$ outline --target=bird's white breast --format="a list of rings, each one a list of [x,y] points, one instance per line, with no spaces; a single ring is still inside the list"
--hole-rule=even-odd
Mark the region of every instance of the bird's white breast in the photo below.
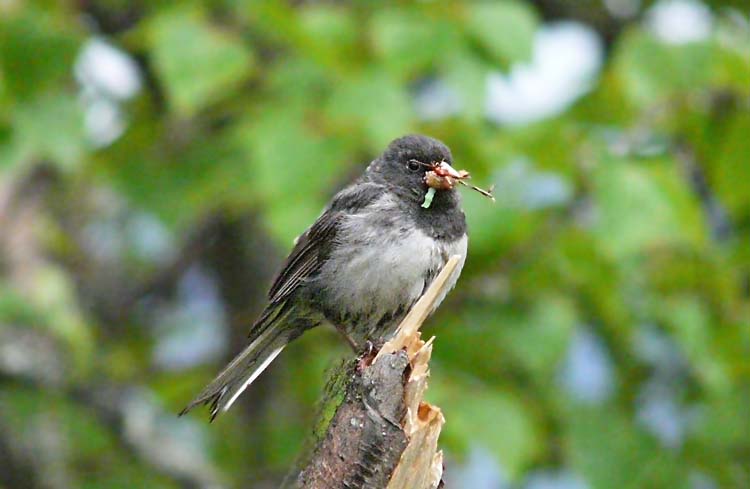
[[[394,312],[401,306],[409,306],[419,298],[432,278],[441,270],[450,256],[456,254],[463,257],[446,291],[451,289],[457,280],[464,263],[467,249],[466,235],[452,242],[436,241],[414,226],[405,226],[377,219],[376,214],[382,215],[383,209],[396,204],[385,196],[365,212],[347,217],[337,238],[338,244],[322,271],[329,288],[329,299],[348,310],[350,314],[374,318]],[[444,296],[439,298],[438,305]]]

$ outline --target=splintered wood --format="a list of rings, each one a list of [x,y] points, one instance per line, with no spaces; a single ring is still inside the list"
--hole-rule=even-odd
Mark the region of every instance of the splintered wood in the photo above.
[[[460,260],[460,256],[452,256],[427,291],[402,321],[392,339],[386,342],[375,357],[367,353],[343,365],[332,374],[322,403],[320,422],[313,434],[310,445],[285,481],[283,488],[326,489],[437,489],[441,484],[443,468],[442,455],[437,446],[444,419],[440,409],[423,401],[429,375],[429,362],[432,350],[432,339],[426,342],[421,339],[419,329],[423,322],[434,309],[438,299],[444,295]]]
[[[442,295],[448,280],[454,272],[460,260],[460,256],[452,256],[428,290],[412,309],[399,326],[394,337],[382,347],[375,359],[375,363],[382,361],[395,352],[406,350],[411,366],[411,371],[405,385],[404,400],[407,412],[402,425],[408,441],[386,489],[434,489],[438,487],[442,478],[443,462],[442,451],[438,451],[437,445],[440,432],[445,420],[439,408],[423,401],[429,375],[429,365],[434,337],[426,342],[421,339],[420,326],[434,308],[436,300]]]

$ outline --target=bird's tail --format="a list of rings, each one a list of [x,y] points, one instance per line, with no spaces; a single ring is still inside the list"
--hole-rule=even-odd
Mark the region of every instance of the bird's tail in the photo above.
[[[291,339],[284,325],[284,321],[279,318],[274,318],[249,345],[240,353],[202,390],[200,394],[183,409],[180,415],[184,414],[200,404],[210,404],[210,418],[212,422],[219,413],[228,410],[237,398],[268,366],[281,352]]]

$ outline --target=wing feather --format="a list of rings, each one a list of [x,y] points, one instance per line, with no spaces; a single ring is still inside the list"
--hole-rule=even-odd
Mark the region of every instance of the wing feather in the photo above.
[[[272,284],[268,295],[271,305],[282,303],[288,299],[302,283],[317,273],[328,258],[341,224],[346,215],[356,212],[376,200],[378,196],[382,195],[383,187],[377,184],[365,182],[360,183],[343,190],[334,197],[331,204],[311,227],[301,236]]]
[[[321,265],[325,262],[341,219],[340,213],[327,211],[316,221],[312,227],[299,238],[295,247],[285,262],[270,289],[268,296],[272,304],[283,302],[293,293],[302,282],[318,271]]]

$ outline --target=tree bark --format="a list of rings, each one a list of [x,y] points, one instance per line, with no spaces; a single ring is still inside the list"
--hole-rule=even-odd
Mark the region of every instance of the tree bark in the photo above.
[[[432,338],[426,342],[420,339],[419,327],[434,308],[435,302],[444,290],[459,261],[459,257],[453,256],[428,290],[400,324],[393,338],[384,344],[378,352],[368,351],[338,368],[329,376],[328,386],[321,402],[318,422],[295,468],[291,471],[282,487],[288,489],[296,488],[315,489],[341,488],[358,489],[435,489],[442,486],[442,453],[436,447],[444,419],[440,409],[423,401],[429,375],[429,361],[432,349]]]

